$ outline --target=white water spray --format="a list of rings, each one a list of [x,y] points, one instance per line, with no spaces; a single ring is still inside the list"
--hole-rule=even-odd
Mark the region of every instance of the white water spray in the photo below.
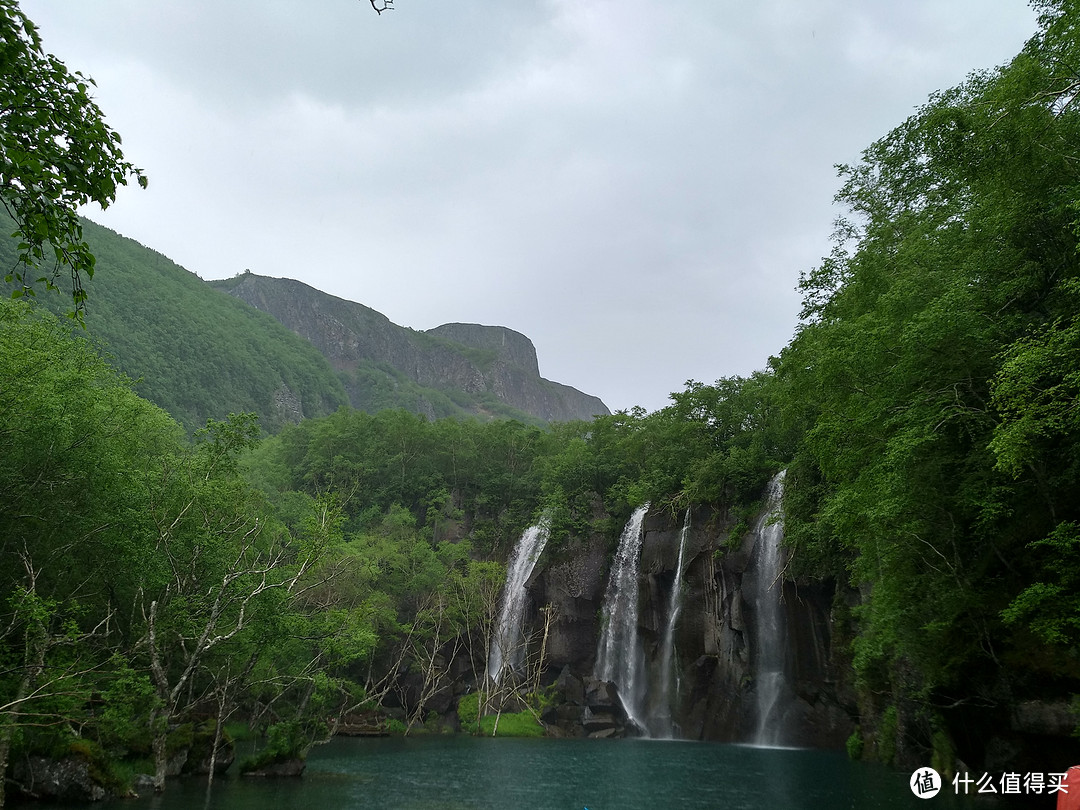
[[[691,511],[687,508],[680,533],[679,554],[668,605],[667,620],[661,646],[659,678],[659,698],[661,702],[653,731],[658,736],[670,738],[674,735],[674,716],[678,703],[679,680],[674,659],[674,635],[682,603],[682,590],[684,557],[686,544],[690,529]]]
[[[537,525],[531,526],[522,534],[508,563],[507,575],[494,642],[489,654],[487,676],[497,684],[505,669],[518,670],[524,660],[525,646],[523,627],[527,593],[526,584],[547,541],[550,531],[550,522],[545,515]]]
[[[614,683],[629,720],[640,729],[646,729],[641,717],[642,711],[644,658],[638,635],[639,566],[644,520],[650,504],[645,504],[635,511],[623,530],[603,601],[601,616],[602,630],[598,646],[595,673],[597,679]]]
[[[754,667],[757,710],[757,726],[752,742],[757,745],[770,746],[780,744],[783,730],[779,701],[784,688],[784,655],[786,643],[786,628],[782,612],[781,549],[783,526],[780,513],[785,471],[781,471],[769,482],[766,492],[766,504],[755,526],[756,542],[756,573],[753,597],[755,602],[754,621],[757,648]]]

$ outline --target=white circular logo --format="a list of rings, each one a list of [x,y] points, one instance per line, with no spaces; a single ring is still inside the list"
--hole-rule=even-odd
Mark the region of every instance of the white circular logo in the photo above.
[[[909,784],[914,795],[919,798],[924,799],[928,799],[937,795],[941,788],[942,784],[941,778],[937,771],[928,767],[917,769],[913,774]]]

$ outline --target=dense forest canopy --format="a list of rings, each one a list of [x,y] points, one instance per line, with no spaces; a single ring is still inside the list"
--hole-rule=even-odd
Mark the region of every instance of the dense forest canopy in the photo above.
[[[1012,62],[933,96],[919,111],[841,170],[843,208],[832,255],[803,275],[804,318],[791,342],[757,375],[688,385],[658,412],[640,410],[544,428],[511,421],[435,420],[392,409],[372,415],[346,408],[263,437],[250,416],[223,415],[189,440],[169,415],[146,402],[80,338],[22,302],[0,302],[0,490],[0,767],[11,750],[87,750],[119,781],[150,762],[161,787],[170,738],[210,733],[195,721],[240,717],[273,732],[279,753],[300,751],[326,732],[326,715],[408,705],[402,725],[420,725],[446,649],[465,650],[481,678],[509,546],[542,513],[552,522],[552,554],[568,539],[592,532],[614,539],[633,508],[647,501],[673,514],[690,504],[708,504],[744,526],[769,477],[787,467],[785,519],[793,579],[831,584],[850,646],[866,753],[888,761],[900,746],[979,756],[981,735],[1020,699],[1068,698],[1080,691],[1080,265],[1077,254],[1080,225],[1080,7],[1045,0],[1038,33]]]
[[[844,184],[837,198],[850,213],[840,224],[833,256],[803,278],[805,322],[781,356],[776,380],[804,431],[789,468],[788,532],[802,570],[836,576],[862,591],[854,658],[861,685],[878,702],[914,701],[905,718],[926,736],[943,721],[932,706],[1002,705],[1002,696],[1057,694],[1077,688],[1078,581],[1076,382],[1077,245],[1080,120],[1074,104],[1078,86],[1077,8],[1071,3],[1039,3],[1041,30],[1008,66],[972,75],[963,85],[937,94],[909,120],[867,149],[860,164],[840,168]]]

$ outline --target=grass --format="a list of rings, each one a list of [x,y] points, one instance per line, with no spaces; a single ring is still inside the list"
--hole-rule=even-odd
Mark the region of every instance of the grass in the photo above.
[[[530,710],[513,713],[504,713],[498,718],[497,737],[543,737],[544,729]],[[488,715],[480,719],[480,730],[482,736],[492,736],[492,732],[495,727],[496,715]]]
[[[539,737],[544,735],[544,728],[537,720],[533,712],[527,710],[520,712],[504,712],[498,718],[498,731],[494,736],[503,737]],[[470,734],[492,737],[496,722],[496,715],[488,715],[477,721],[479,693],[474,692],[462,697],[459,702],[457,711],[462,730]]]

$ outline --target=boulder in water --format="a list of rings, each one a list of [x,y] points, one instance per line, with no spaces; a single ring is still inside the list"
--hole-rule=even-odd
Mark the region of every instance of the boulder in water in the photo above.
[[[242,772],[244,776],[273,778],[286,777],[298,777],[302,775],[306,767],[306,762],[303,758],[295,757],[279,761],[271,762],[254,769]]]
[[[107,795],[104,787],[96,782],[90,772],[90,762],[82,756],[72,755],[56,759],[42,756],[33,755],[18,759],[13,766],[12,781],[22,794],[35,798],[74,802],[100,801]]]

